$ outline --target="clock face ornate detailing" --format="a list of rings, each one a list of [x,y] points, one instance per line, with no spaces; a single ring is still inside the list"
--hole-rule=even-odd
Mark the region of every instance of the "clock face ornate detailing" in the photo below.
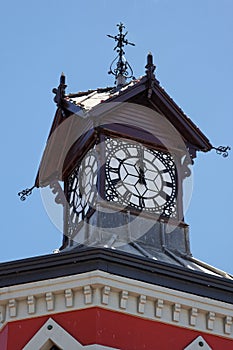
[[[123,140],[108,137],[106,140],[106,197],[107,201],[112,201],[122,205],[149,212],[153,212],[168,217],[176,217],[176,204],[177,182],[176,168],[174,160],[171,154],[156,150],[147,148],[141,144]]]
[[[74,225],[80,222],[87,214],[90,209],[95,206],[96,202],[97,190],[97,174],[98,168],[97,157],[95,148],[89,151],[85,156],[81,162],[74,170],[68,179],[67,186],[67,201],[69,205],[69,218],[70,224]]]
[[[164,152],[148,148],[139,143],[121,139],[105,137],[105,199],[109,202],[113,202],[125,207],[157,214],[166,217],[177,217],[177,206],[176,202],[177,186],[177,175],[175,163],[171,154]],[[98,177],[98,158],[96,146],[89,151],[67,179],[66,192],[67,204],[67,215],[69,231],[71,235],[76,231],[77,225],[96,207],[98,195],[97,189]]]

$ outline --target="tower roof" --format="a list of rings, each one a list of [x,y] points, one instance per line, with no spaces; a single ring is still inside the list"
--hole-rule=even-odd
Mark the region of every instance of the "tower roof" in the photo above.
[[[124,53],[123,49],[124,45],[131,44],[125,37],[127,33],[123,34],[123,25],[119,24],[119,36],[109,36],[117,42],[116,48],[119,55],[116,69],[111,71],[116,77],[117,87],[107,87],[73,93],[66,93],[66,84],[64,72],[61,74],[59,87],[52,90],[55,94],[54,101],[58,106],[52,125],[35,182],[35,187],[43,187],[50,185],[58,203],[62,202],[61,196],[54,182],[66,179],[85,153],[96,141],[96,129],[106,125],[117,125],[113,131],[118,131],[118,127],[124,125],[123,135],[130,135],[124,122],[127,120],[128,125],[140,133],[134,133],[134,139],[145,142],[151,142],[149,133],[141,134],[144,127],[153,132],[158,132],[161,140],[161,146],[164,140],[170,144],[172,149],[179,150],[179,144],[174,143],[172,134],[174,129],[181,135],[181,139],[192,160],[196,157],[196,151],[207,152],[214,148],[208,139],[204,134],[174,101],[160,84],[155,75],[155,67],[152,54],[148,53],[145,75],[126,83],[127,71],[130,67],[127,61],[122,60]],[[181,218],[174,226],[172,235],[164,233],[166,229],[163,221],[155,223],[152,233],[148,232],[135,239],[117,245],[117,250],[124,255],[132,254],[142,258],[147,258],[167,264],[171,264],[178,267],[183,267],[193,271],[202,272],[215,276],[227,278],[233,277],[194,258],[190,252],[189,243],[188,227]],[[85,250],[88,245],[94,248],[103,247],[116,250],[116,245],[111,233],[106,234],[104,240],[85,245],[85,242],[80,242],[73,247],[63,244],[62,249],[73,252]],[[156,120],[141,113],[139,106],[146,107],[160,115],[161,120],[167,120],[174,128],[170,131],[163,126],[160,130]],[[137,110],[130,110],[130,105],[138,105]],[[31,190],[27,194],[24,190],[21,195],[26,196]],[[112,113],[110,119],[104,118]]]
[[[150,108],[161,114],[164,118],[168,118],[171,123],[181,134],[184,140],[192,150],[193,159],[196,155],[196,151],[201,151],[206,152],[210,151],[213,147],[208,139],[204,134],[181,109],[169,95],[154,76],[154,68],[152,56],[150,53],[147,59],[146,74],[138,79],[134,79],[120,88],[111,87],[107,87],[73,93],[65,94],[65,84],[64,75],[61,76],[61,81],[59,87],[53,91],[56,93],[55,100],[58,106],[45,150],[46,159],[52,160],[46,163],[46,177],[42,179],[37,176],[35,185],[38,187],[48,185],[55,172],[57,175],[57,167],[60,162],[61,153],[54,151],[54,144],[58,143],[61,149],[66,149],[65,145],[61,143],[62,139],[59,135],[54,139],[52,144],[49,142],[50,138],[64,120],[72,116],[84,130],[87,124],[89,129],[95,127],[96,122],[103,114],[112,109],[113,103],[119,103],[130,102],[140,104]],[[164,263],[187,268],[192,271],[197,271],[206,273],[215,276],[229,278],[233,278],[224,272],[194,258],[191,254],[189,248],[188,234],[184,233],[185,227],[179,228],[173,236],[173,240],[161,243],[161,239],[157,238],[157,245],[149,244],[151,237],[147,236],[128,244],[116,248],[124,254],[133,254],[139,257],[152,259]],[[72,248],[68,248],[64,250],[75,252],[81,251],[86,248],[82,244]],[[114,243],[111,247],[106,240],[102,245],[114,249]],[[49,157],[49,153],[53,154],[56,153],[58,158]],[[134,114],[132,124],[137,122]],[[177,242],[180,241],[179,249],[177,251]],[[143,121],[139,120],[139,126]],[[95,119],[93,122],[93,114]]]
[[[68,110],[74,113],[80,113],[80,108],[83,113],[88,112],[101,103],[116,102],[134,102],[137,97],[137,104],[140,96],[140,101],[142,104],[158,111],[166,117],[170,119],[168,120],[180,131],[182,135],[186,136],[186,140],[193,144],[196,148],[198,150],[206,152],[212,149],[212,145],[208,139],[204,134],[174,101],[160,84],[156,78],[153,79],[153,83],[150,91],[149,85],[151,84],[151,78],[146,75],[133,80],[118,90],[114,88],[107,88],[84,91],[76,93],[68,94],[65,98],[67,111]]]
[[[128,102],[139,104],[142,106],[148,107],[158,113],[170,122],[180,134],[189,147],[192,158],[196,158],[196,151],[209,152],[213,147],[209,140],[204,134],[182,110],[169,95],[154,76],[153,70],[152,55],[148,54],[146,69],[146,74],[138,79],[134,79],[120,88],[111,87],[107,87],[73,93],[65,94],[65,82],[64,75],[62,74],[59,87],[52,91],[56,94],[54,99],[58,107],[53,121],[48,140],[44,153],[47,160],[50,152],[52,154],[57,153],[58,159],[51,159],[50,164],[46,164],[46,177],[51,178],[52,174],[57,172],[57,167],[59,163],[60,152],[54,152],[54,143],[56,146],[56,136],[53,140],[53,145],[49,141],[50,137],[62,122],[72,116],[80,124],[80,128],[84,128],[88,125],[88,129],[95,128],[104,113],[110,112],[116,102],[116,104]],[[127,116],[129,123],[143,128],[145,121],[140,117],[137,121],[134,115],[130,121],[130,116]],[[48,183],[46,180],[40,181],[38,175],[35,182],[36,188]],[[58,142],[61,148],[65,149],[65,144],[61,145],[61,138]],[[120,120],[115,120],[115,123],[120,123]],[[155,124],[150,127],[157,128]],[[67,140],[70,135],[66,135]]]

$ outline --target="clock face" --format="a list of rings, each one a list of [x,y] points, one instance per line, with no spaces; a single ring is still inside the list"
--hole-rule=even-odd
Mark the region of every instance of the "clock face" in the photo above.
[[[168,153],[156,150],[150,149],[138,143],[134,143],[119,139],[108,138],[106,141],[107,156],[106,161],[106,199],[123,205],[150,212],[154,212],[160,215],[169,216],[175,216],[176,212],[176,194],[177,190],[176,177],[176,167],[172,156]]]
[[[96,189],[97,179],[97,173],[98,167],[96,153],[95,149],[91,149],[85,156],[81,162],[74,170],[68,179],[67,194],[69,206],[69,213],[70,221],[76,224],[84,219],[90,209],[95,206],[96,202],[97,188]]]

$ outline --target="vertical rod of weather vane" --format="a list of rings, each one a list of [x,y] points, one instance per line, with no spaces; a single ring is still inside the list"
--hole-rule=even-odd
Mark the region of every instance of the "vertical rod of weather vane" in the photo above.
[[[124,85],[125,85],[127,77],[128,78],[133,78],[133,71],[130,65],[124,57],[125,51],[124,53],[123,47],[126,45],[130,45],[135,46],[135,44],[130,42],[126,39],[125,38],[128,33],[129,32],[123,33],[124,26],[121,22],[120,24],[116,24],[119,29],[119,34],[115,36],[110,35],[106,35],[109,37],[113,39],[117,42],[116,46],[113,49],[117,51],[118,55],[112,62],[110,66],[110,69],[108,73],[114,75],[116,79],[115,82],[116,83],[118,88]],[[113,65],[115,64],[117,65],[114,69]]]

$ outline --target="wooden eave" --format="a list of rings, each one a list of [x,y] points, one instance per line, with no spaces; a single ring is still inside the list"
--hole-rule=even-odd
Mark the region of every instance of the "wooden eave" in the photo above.
[[[198,150],[206,152],[212,150],[212,145],[208,139],[201,131],[192,121],[191,119],[187,117],[181,109],[172,99],[160,85],[155,80],[152,88],[152,95],[150,99],[148,99],[147,94],[148,84],[148,80],[145,75],[140,81],[140,82],[129,88],[125,90],[118,95],[108,99],[105,103],[114,102],[130,102],[142,104],[155,110],[158,108],[161,113],[165,116],[178,131],[182,135],[186,142],[191,144]]]
[[[171,98],[166,92],[165,90],[161,88],[158,84],[154,84],[153,87],[152,101],[157,102],[159,106],[161,106],[162,111],[164,111],[166,116],[169,120],[177,129],[181,135],[185,136],[186,140],[194,145],[196,145],[199,150],[206,152],[212,150],[212,145],[208,139],[197,126],[193,123],[191,119],[187,117],[181,109]]]
[[[50,182],[56,180],[63,180],[63,174],[65,173],[75,166],[75,161],[82,156],[83,150],[93,144],[96,136],[91,119],[82,120],[79,118],[72,117],[73,113],[67,116],[63,116],[61,108],[58,108],[56,112],[45,148],[43,154],[35,181],[35,187],[42,187],[47,186]],[[81,137],[77,139],[74,131],[84,128],[84,130],[87,123],[91,124],[81,133]],[[67,118],[72,118],[70,123],[66,123]]]

